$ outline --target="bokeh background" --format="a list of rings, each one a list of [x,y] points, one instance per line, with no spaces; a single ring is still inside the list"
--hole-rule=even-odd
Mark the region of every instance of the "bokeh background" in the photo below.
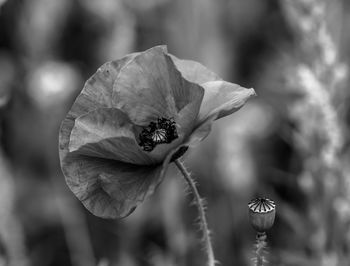
[[[57,142],[59,125],[87,79],[105,62],[119,58],[130,52],[141,51],[159,44],[166,44],[170,52],[181,58],[198,60],[228,81],[255,88],[259,96],[234,115],[217,122],[210,136],[198,148],[188,152],[184,159],[196,178],[200,194],[206,199],[208,223],[211,229],[216,257],[224,266],[243,266],[252,264],[255,233],[248,223],[247,202],[257,196],[266,196],[277,202],[277,215],[274,227],[268,233],[270,265],[350,266],[350,151],[349,147],[350,95],[348,73],[350,38],[350,2],[345,0],[100,0],[0,0],[0,7],[0,242],[0,266],[169,266],[204,265],[205,256],[199,242],[200,234],[196,223],[197,211],[182,179],[174,167],[169,170],[167,177],[152,197],[148,199],[130,216],[121,220],[105,220],[95,217],[85,210],[66,185],[59,166]]]

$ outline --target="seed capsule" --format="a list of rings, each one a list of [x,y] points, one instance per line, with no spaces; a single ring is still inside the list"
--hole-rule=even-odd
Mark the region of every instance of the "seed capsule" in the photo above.
[[[264,232],[271,228],[273,226],[275,218],[276,208],[274,201],[264,198],[257,198],[255,199],[254,199],[248,203],[249,213],[249,219],[252,226],[256,231],[260,232]]]
[[[167,133],[165,129],[161,128],[162,129],[157,129],[153,132],[151,137],[154,143],[162,143],[166,142],[167,134]]]

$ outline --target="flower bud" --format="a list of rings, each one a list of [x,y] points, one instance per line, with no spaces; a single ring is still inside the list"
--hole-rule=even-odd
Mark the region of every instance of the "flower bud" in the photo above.
[[[257,198],[252,200],[248,203],[249,213],[249,219],[252,226],[256,231],[260,232],[264,232],[272,227],[274,223],[275,218],[276,208],[274,201],[264,198]]]

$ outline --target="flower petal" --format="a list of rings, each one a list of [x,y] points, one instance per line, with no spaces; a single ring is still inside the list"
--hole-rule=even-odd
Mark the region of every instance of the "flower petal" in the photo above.
[[[143,126],[147,125],[152,121],[156,121],[158,117],[175,118],[176,114],[189,104],[193,105],[192,112],[197,112],[204,93],[203,89],[198,84],[192,83],[183,78],[171,59],[166,53],[166,48],[163,46],[156,46],[138,55],[125,66],[121,71],[114,85],[113,97],[113,101],[116,107],[124,111],[134,123]]]
[[[195,121],[199,113],[204,94],[204,90],[202,87],[195,83],[190,82],[182,78],[181,77],[181,82],[180,86],[172,88],[172,91],[178,113],[177,114],[176,121],[179,127],[179,134],[185,136],[189,134],[192,130],[195,125]]]
[[[62,168],[68,185],[73,192],[88,210],[97,216],[105,218],[119,218],[126,217],[134,211],[138,204],[142,202],[148,195],[152,194],[155,189],[162,179],[160,173],[163,166],[138,166],[110,160],[80,155],[76,153],[69,153],[62,162]]]
[[[140,126],[146,126],[151,122],[157,121],[157,119],[163,117],[168,118],[174,118],[177,127],[179,138],[168,144],[158,144],[148,155],[158,162],[161,162],[170,151],[180,144],[190,133],[195,125],[203,97],[204,91],[202,87],[183,78],[181,74],[176,68],[172,60],[166,53],[165,47],[161,46],[157,46],[139,54],[122,69],[114,85],[113,100],[114,105],[125,112],[130,118],[132,122]]]
[[[156,146],[154,150],[150,153],[150,157],[154,158],[157,162],[163,160],[166,155],[171,150],[182,143],[191,133],[193,129],[196,125],[196,121],[201,105],[203,97],[204,91],[202,87],[196,84],[189,82],[184,79],[180,79],[182,84],[180,87],[173,89],[173,93],[177,108],[179,110],[174,119],[176,123],[177,127],[178,138],[172,142],[168,144],[161,144]]]
[[[190,60],[186,60],[180,59],[176,57],[173,55],[169,54],[169,55],[177,68],[181,73],[184,78],[191,82],[195,83],[200,84],[211,81],[221,80],[221,78],[216,74],[201,64],[197,62]]]
[[[170,65],[166,59],[164,46],[156,46],[138,55],[125,66],[120,72],[114,84],[113,91],[113,102],[116,107],[124,111],[130,118],[133,123],[142,126],[147,126],[151,121],[155,121],[160,117],[170,118],[175,116],[176,112],[174,99],[172,93],[172,88],[180,87],[181,76],[176,69]]]
[[[205,90],[205,92],[201,107],[198,118],[198,122],[199,124],[206,120],[207,118],[217,114],[216,119],[218,119],[231,114],[235,112],[241,108],[246,102],[250,97],[256,96],[254,89],[247,89],[236,84],[231,83],[224,81],[210,81],[201,85]]]
[[[74,116],[75,118],[94,109],[106,107],[113,107],[112,102],[112,95],[113,85],[121,69],[136,56],[139,54],[134,52],[134,54],[130,54],[121,59],[109,62],[108,62],[103,65],[88,79],[83,88],[81,92],[78,96],[69,113],[69,114]]]
[[[200,142],[208,136],[211,131],[213,122],[217,119],[218,115],[218,113],[216,113],[206,118],[206,120],[205,120],[194,129],[192,133],[186,140],[184,144],[185,145],[189,147],[193,147],[197,146]]]
[[[61,125],[59,136],[59,147],[60,161],[68,152],[68,147],[72,128],[73,128],[75,119],[80,116],[98,108],[112,107],[112,94],[113,84],[121,68],[138,54],[130,54],[123,58],[112,62],[108,62],[101,66],[91,78],[87,80],[82,91],[81,91]]]
[[[90,156],[115,160],[130,163],[143,165],[155,163],[139,146],[136,142],[133,130],[133,126],[130,122],[129,118],[120,110],[113,108],[100,108],[79,117],[75,120],[75,124],[70,136],[69,151],[72,152],[76,151],[80,154]]]

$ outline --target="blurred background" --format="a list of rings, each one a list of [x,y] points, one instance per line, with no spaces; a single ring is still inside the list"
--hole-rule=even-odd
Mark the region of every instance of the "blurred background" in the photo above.
[[[190,203],[192,197],[185,192],[185,183],[174,167],[169,170],[167,177],[152,197],[148,199],[130,216],[121,220],[103,220],[90,214],[68,189],[60,169],[58,157],[58,128],[84,83],[104,62],[119,58],[130,52],[141,51],[159,44],[167,44],[169,52],[181,58],[197,60],[210,68],[226,80],[248,87],[254,87],[259,96],[235,114],[216,123],[211,134],[200,146],[185,155],[185,161],[197,180],[200,193],[207,201],[207,215],[217,259],[224,266],[243,266],[252,264],[255,233],[248,223],[247,202],[257,196],[267,196],[277,203],[277,215],[274,227],[268,233],[270,265],[348,266],[350,259],[350,151],[349,143],[350,95],[348,75],[350,32],[350,2],[346,0],[131,0],[0,0],[0,266],[167,266],[204,265],[205,258],[199,241],[200,235],[196,224],[197,210]]]

